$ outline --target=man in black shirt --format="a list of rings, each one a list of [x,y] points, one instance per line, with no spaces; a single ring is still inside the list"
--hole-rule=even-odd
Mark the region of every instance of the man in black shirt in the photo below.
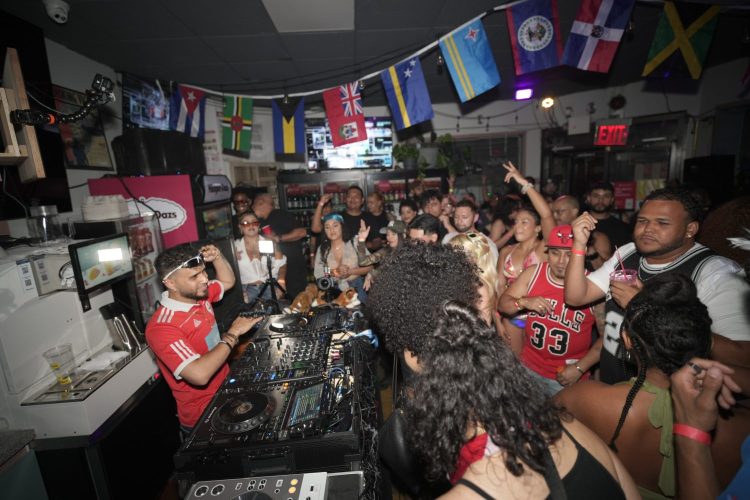
[[[352,238],[356,236],[360,228],[360,223],[363,219],[363,214],[362,209],[364,202],[364,194],[361,188],[356,185],[351,185],[346,192],[345,201],[346,209],[339,214],[343,217],[346,230],[345,234],[347,238]]]
[[[607,235],[611,243],[617,247],[621,247],[632,241],[632,232],[628,225],[615,217],[610,212],[614,204],[614,188],[611,183],[603,182],[599,182],[592,185],[586,197],[586,201],[591,210],[590,213],[597,221],[596,230]]]
[[[287,272],[286,277],[287,283],[280,283],[287,290],[287,296],[292,299],[307,286],[307,267],[303,255],[301,242],[307,235],[306,229],[300,226],[293,215],[280,209],[274,209],[271,194],[263,193],[255,197],[252,208],[261,222],[261,227],[270,226],[270,232],[263,235],[278,244],[280,251],[287,257]]]
[[[384,241],[381,235],[381,229],[386,227],[390,221],[388,214],[384,210],[384,200],[382,194],[378,192],[373,192],[367,196],[367,209],[369,210],[362,215],[366,225],[371,228],[365,245],[370,252],[374,252],[383,247]]]

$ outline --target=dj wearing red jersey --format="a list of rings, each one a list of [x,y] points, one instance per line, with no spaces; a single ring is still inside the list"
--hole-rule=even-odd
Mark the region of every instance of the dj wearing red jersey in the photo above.
[[[527,268],[499,299],[498,309],[505,314],[516,314],[520,311],[527,311],[528,317],[522,339],[511,345],[522,345],[520,356],[521,362],[543,382],[549,395],[553,395],[567,385],[575,382],[582,377],[587,378],[587,371],[599,361],[602,343],[598,341],[592,346],[592,328],[595,322],[595,317],[591,307],[571,307],[564,303],[564,286],[565,272],[572,252],[573,235],[571,225],[562,225],[553,228],[547,241],[548,261]]]
[[[223,257],[219,249],[213,245],[205,245],[198,251],[188,243],[163,251],[156,260],[155,266],[166,289],[161,296],[160,304],[147,325],[145,334],[147,342],[156,356],[160,370],[171,389],[176,401],[181,430],[188,434],[230,371],[226,361],[240,336],[248,332],[261,319],[238,317],[224,334],[219,332],[211,304],[220,300],[226,290],[234,286],[235,278],[231,266]],[[208,281],[205,263],[212,263],[216,272],[216,280]]]

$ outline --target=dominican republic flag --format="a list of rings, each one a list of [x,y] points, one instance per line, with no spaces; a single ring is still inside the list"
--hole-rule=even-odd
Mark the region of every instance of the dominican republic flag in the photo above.
[[[205,92],[192,87],[178,84],[177,91],[173,93],[170,104],[170,129],[183,132],[193,137],[197,137],[203,140],[204,134],[205,102],[206,98]]]
[[[277,161],[298,162],[304,162],[306,150],[305,143],[304,112],[304,98],[289,98],[287,103],[277,100],[272,100],[272,114],[275,158]]]
[[[477,18],[466,23],[439,40],[442,54],[461,102],[465,102],[498,85],[501,80],[481,19]]]
[[[528,73],[553,67],[558,65],[563,51],[558,18],[557,0],[530,0],[516,5],[506,10],[509,33],[514,58],[516,75]]]
[[[415,57],[390,67],[381,73],[381,78],[396,126],[398,131],[433,118],[434,114],[430,98],[419,59]]]
[[[582,70],[600,72],[604,73],[608,72],[631,14],[635,0],[582,0],[565,47],[562,63]]]
[[[326,114],[329,124],[332,142],[335,148],[347,144],[367,140],[367,135],[361,95],[359,91],[359,81],[354,81],[328,90],[323,93]]]

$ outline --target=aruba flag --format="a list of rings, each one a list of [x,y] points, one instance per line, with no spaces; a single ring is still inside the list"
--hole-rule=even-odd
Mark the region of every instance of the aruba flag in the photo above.
[[[418,56],[390,67],[381,73],[381,78],[396,126],[398,131],[433,118],[434,114],[430,98]]]
[[[294,99],[290,97],[288,103],[272,99],[272,115],[275,158],[277,161],[304,162],[306,149],[305,142],[304,115],[304,98]]]
[[[461,102],[465,102],[483,93],[499,84],[501,80],[480,18],[476,18],[458,28],[441,39],[439,44]]]

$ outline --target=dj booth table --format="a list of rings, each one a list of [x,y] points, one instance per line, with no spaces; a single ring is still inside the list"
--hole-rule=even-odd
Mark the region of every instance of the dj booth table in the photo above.
[[[371,364],[374,353],[370,336],[356,333],[367,329],[361,313],[338,307],[324,306],[303,314],[272,315],[265,318],[240,357],[232,361],[230,373],[188,437],[174,456],[177,479],[193,485],[187,498],[244,498],[243,493],[265,494],[246,498],[330,498],[356,498],[358,488],[375,491],[377,407]]]

